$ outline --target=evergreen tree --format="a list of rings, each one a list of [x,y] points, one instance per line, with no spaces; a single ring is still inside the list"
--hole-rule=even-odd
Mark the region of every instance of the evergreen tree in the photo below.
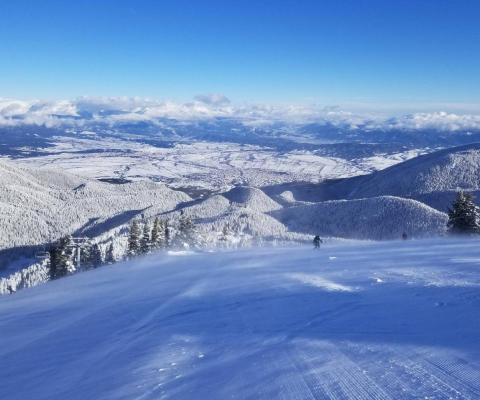
[[[168,219],[164,222],[163,227],[164,225],[164,247],[167,248],[171,246],[172,239],[172,235],[170,226],[170,222]]]
[[[88,241],[82,245],[80,254],[81,264],[85,270],[93,267],[91,263],[91,255],[92,245],[90,241]]]
[[[92,246],[91,247],[89,254],[89,265],[94,268],[96,268],[102,264],[103,262],[101,250],[99,245],[97,243]]]
[[[219,238],[219,240],[222,246],[227,247],[228,247],[230,232],[230,227],[228,223],[223,226],[221,234]]]
[[[165,247],[165,222],[160,219],[161,218],[156,217],[153,226],[152,230],[151,239],[152,248],[158,249],[161,248]]]
[[[66,236],[59,239],[52,247],[49,252],[50,254],[50,275],[51,279],[57,279],[67,275],[71,273],[75,272],[75,266],[73,260],[74,253],[73,252],[73,242],[71,236]]]
[[[188,247],[195,244],[196,238],[196,233],[194,224],[191,218],[185,214],[182,209],[179,220],[178,225],[178,231],[175,239],[177,245],[181,247]]]
[[[145,254],[149,253],[151,247],[151,243],[150,228],[149,226],[146,222],[144,225],[143,232],[142,236],[140,240],[140,253]]]
[[[114,254],[114,249],[113,242],[112,242],[107,249],[105,257],[105,263],[110,264],[115,263],[116,260]]]
[[[456,200],[453,202],[452,207],[448,212],[449,218],[447,226],[451,233],[462,233],[467,234],[480,233],[480,228],[478,216],[478,208],[474,202],[474,198],[471,194],[461,191],[457,193]]]
[[[130,229],[128,241],[128,247],[127,254],[131,257],[136,255],[139,254],[140,250],[140,237],[141,233],[138,221],[134,219],[130,226]]]

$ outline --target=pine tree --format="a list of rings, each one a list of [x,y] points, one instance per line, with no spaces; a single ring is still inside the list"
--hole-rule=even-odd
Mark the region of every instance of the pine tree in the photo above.
[[[176,243],[179,247],[189,247],[195,243],[196,235],[195,227],[193,222],[191,218],[185,214],[182,209],[179,220],[178,225],[178,231],[175,239]]]
[[[89,256],[89,265],[94,268],[96,268],[100,266],[103,262],[101,250],[99,245],[98,244],[94,244],[91,248]]]
[[[479,217],[478,208],[474,202],[474,198],[471,194],[461,191],[457,193],[456,200],[452,203],[452,208],[448,210],[449,219],[447,225],[450,232],[458,234],[467,234],[480,233]]]
[[[163,221],[157,217],[154,222],[152,230],[151,239],[152,248],[157,249],[165,247],[165,222]]]
[[[171,246],[172,242],[172,234],[170,224],[170,220],[166,219],[168,220],[165,220],[163,225],[164,227],[164,248],[168,248]]]
[[[92,245],[90,241],[88,241],[82,245],[80,254],[81,264],[85,270],[93,267],[91,263],[91,255]]]
[[[53,246],[49,251],[50,255],[50,275],[51,279],[57,279],[67,275],[71,273],[75,272],[75,266],[73,262],[73,242],[71,236],[66,236],[59,239]]]
[[[140,250],[140,233],[141,235],[139,224],[137,220],[133,220],[133,221],[130,226],[130,229],[128,241],[128,246],[127,255],[131,257],[136,255],[139,254]]]
[[[107,249],[105,257],[105,263],[110,264],[115,263],[116,261],[114,254],[114,249],[113,242],[112,242]]]
[[[140,253],[145,254],[146,254],[150,252],[151,244],[150,227],[146,222],[144,225],[143,232],[142,236],[140,240]]]
[[[230,232],[230,227],[228,223],[223,226],[222,231],[220,235],[219,240],[222,246],[227,247],[228,247]]]

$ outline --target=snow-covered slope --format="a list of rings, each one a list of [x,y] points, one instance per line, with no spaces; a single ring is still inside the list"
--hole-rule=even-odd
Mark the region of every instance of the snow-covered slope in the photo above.
[[[362,239],[369,239],[380,240],[400,238],[403,232],[415,237],[445,233],[447,220],[447,215],[414,200],[388,196],[354,200],[341,200],[324,202],[287,208],[272,213],[270,214],[286,225],[290,230],[315,235]]]
[[[175,209],[180,203],[191,200],[189,196],[182,192],[174,191],[161,184],[150,182],[138,182],[119,185],[104,183],[58,171],[21,168],[15,163],[2,160],[0,164],[0,249],[10,247],[40,244],[54,240],[64,234],[70,234],[78,230],[87,231],[100,226],[104,229],[111,229],[121,222],[125,223],[135,216],[140,214],[151,215]]]
[[[333,186],[341,197],[356,198],[372,197],[384,195],[391,195],[405,197],[412,197],[433,192],[442,192],[462,189],[471,191],[480,189],[480,144],[472,144],[464,146],[451,148],[420,156],[385,169],[368,175],[343,180]]]
[[[396,399],[480,399],[480,343],[478,338],[480,295],[480,244],[478,240],[447,240],[443,239],[325,247],[318,252],[308,248],[276,248],[201,254],[153,255],[146,259],[87,272],[12,295],[0,298],[0,398],[11,400],[62,400],[245,399]]]

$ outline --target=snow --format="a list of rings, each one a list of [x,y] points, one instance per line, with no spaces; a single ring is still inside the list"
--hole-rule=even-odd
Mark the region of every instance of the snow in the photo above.
[[[206,253],[159,254],[79,274],[0,298],[0,398],[9,400],[144,399],[474,399],[480,398],[480,343],[478,339],[480,324],[480,240],[460,238],[372,243],[327,244],[318,251],[308,247],[264,248]]]

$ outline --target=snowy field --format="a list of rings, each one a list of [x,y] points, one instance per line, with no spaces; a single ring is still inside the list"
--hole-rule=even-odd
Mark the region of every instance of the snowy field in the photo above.
[[[230,189],[233,185],[246,184],[257,187],[287,182],[303,181],[317,182],[325,179],[347,177],[363,174],[388,167],[421,154],[420,150],[405,151],[392,154],[383,154],[351,160],[334,157],[321,156],[312,151],[279,151],[270,147],[231,143],[222,143],[197,141],[192,143],[177,143],[171,147],[160,147],[128,140],[96,137],[91,139],[56,137],[51,147],[43,149],[25,148],[26,152],[35,150],[35,156],[16,157],[22,164],[35,168],[52,168],[90,178],[103,179],[152,180],[169,184],[172,187],[198,187],[213,191]]]
[[[269,248],[197,254],[157,254],[130,262],[80,274],[0,298],[0,398],[12,400],[137,399],[480,399],[480,240],[431,239],[422,241],[332,244],[317,251],[308,248]]]

